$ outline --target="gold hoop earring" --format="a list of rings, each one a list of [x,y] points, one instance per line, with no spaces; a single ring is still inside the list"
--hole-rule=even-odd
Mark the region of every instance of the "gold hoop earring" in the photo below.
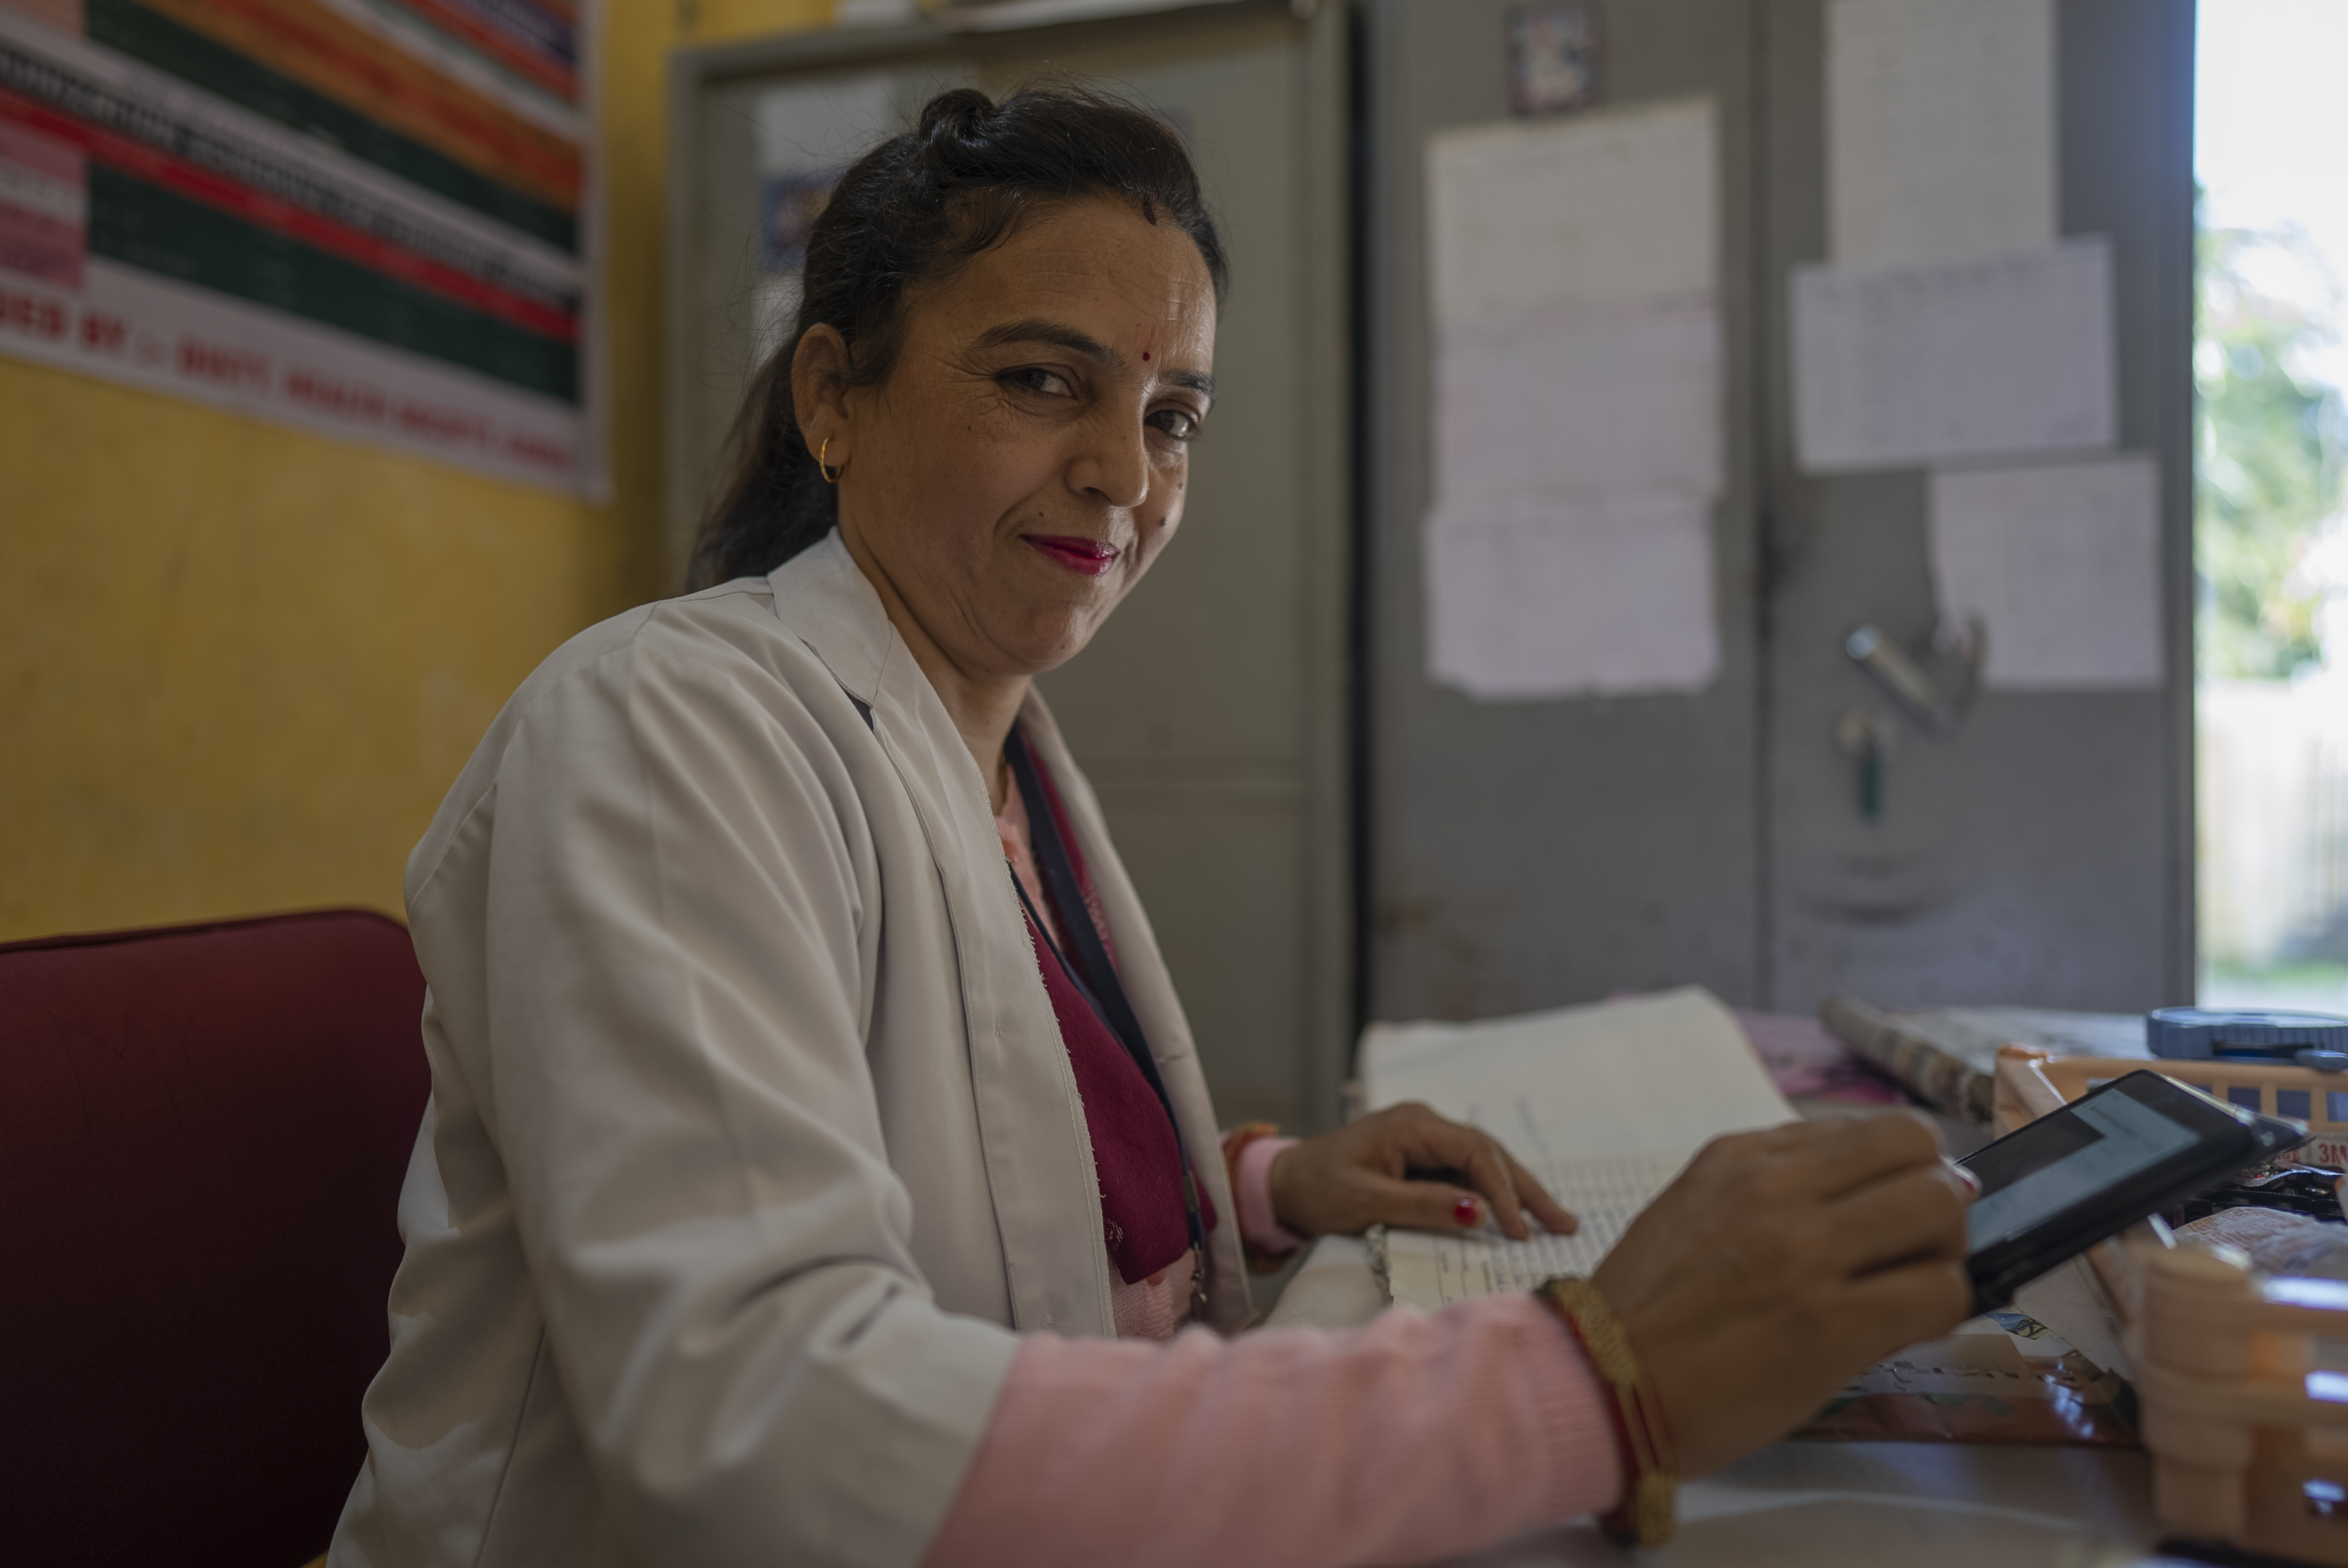
[[[840,473],[844,470],[844,464],[839,468],[829,467],[826,464],[829,437],[827,436],[820,446],[819,454],[819,470],[826,484],[836,485]]]

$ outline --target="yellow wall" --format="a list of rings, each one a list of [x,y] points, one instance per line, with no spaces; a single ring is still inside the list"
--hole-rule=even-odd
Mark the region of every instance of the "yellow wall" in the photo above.
[[[0,939],[331,904],[399,909],[402,864],[454,775],[506,695],[546,653],[576,630],[662,591],[658,549],[661,273],[665,54],[679,38],[673,0],[607,0],[603,112],[612,242],[607,312],[612,333],[616,504],[598,508],[408,458],[334,443],[64,373],[0,359]],[[691,35],[696,39],[828,24],[830,0],[730,0]]]

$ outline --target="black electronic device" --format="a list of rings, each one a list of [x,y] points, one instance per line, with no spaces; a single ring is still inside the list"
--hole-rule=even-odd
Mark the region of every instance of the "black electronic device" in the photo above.
[[[2016,1288],[2143,1218],[2192,1196],[2301,1143],[2308,1133],[2304,1124],[2243,1110],[2147,1070],[2101,1083],[2077,1101],[2031,1122],[1958,1162],[1982,1181],[1982,1192],[1969,1212],[1969,1266],[1977,1314],[2007,1306]]]

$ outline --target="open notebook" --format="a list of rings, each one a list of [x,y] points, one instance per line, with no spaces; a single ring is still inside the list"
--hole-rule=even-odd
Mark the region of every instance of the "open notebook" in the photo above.
[[[1689,988],[1663,994],[1468,1024],[1376,1024],[1365,1032],[1360,1061],[1365,1103],[1370,1110],[1414,1100],[1492,1133],[1582,1221],[1580,1234],[1510,1243],[1497,1233],[1388,1231],[1373,1245],[1393,1300],[1428,1308],[1480,1296],[1528,1287],[1555,1275],[1590,1273],[1630,1222],[1710,1137],[1791,1121],[1796,1113],[1771,1081],[1731,1013],[1705,990]]]

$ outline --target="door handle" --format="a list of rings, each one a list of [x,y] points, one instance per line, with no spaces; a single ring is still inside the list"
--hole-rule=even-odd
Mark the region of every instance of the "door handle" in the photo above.
[[[1943,661],[1957,678],[1949,686],[1874,625],[1863,625],[1848,634],[1844,649],[1928,734],[1945,738],[1960,728],[1976,698],[1986,644],[1985,626],[1975,617],[1952,640],[1934,639],[1947,650]]]

